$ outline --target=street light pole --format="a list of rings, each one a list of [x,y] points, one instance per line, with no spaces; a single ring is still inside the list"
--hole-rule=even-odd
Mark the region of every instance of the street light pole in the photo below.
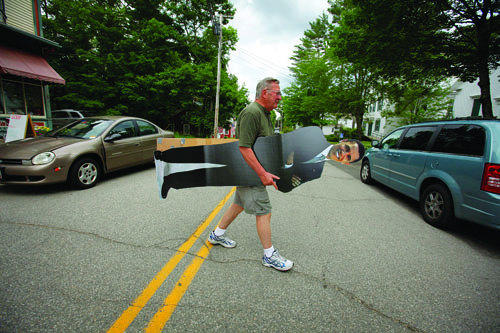
[[[222,43],[222,14],[219,14],[219,29],[217,29],[219,35],[218,52],[218,58],[217,79],[216,96],[215,109],[214,132],[214,138],[217,138],[218,132],[218,126],[219,104],[220,85],[221,75],[221,65]]]

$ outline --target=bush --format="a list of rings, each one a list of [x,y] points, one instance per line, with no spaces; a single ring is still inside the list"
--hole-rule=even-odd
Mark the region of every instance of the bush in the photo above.
[[[352,128],[342,128],[341,131],[341,133],[345,134],[343,135],[343,139],[357,139],[357,130]]]
[[[338,134],[328,134],[330,135],[326,135],[325,137],[328,142],[339,142],[340,140],[340,138]]]
[[[327,141],[332,142],[338,142],[344,139],[354,139],[358,140],[357,133],[357,129],[347,128],[346,129],[345,127],[333,134],[326,135],[325,137]],[[361,140],[363,141],[364,140],[369,141],[370,139],[364,135],[363,135]],[[341,139],[341,134],[343,134],[343,136]]]

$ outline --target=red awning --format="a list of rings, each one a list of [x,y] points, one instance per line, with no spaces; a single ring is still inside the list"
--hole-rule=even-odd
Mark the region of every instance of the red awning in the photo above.
[[[65,80],[51,67],[43,57],[4,46],[0,44],[0,74],[8,74],[25,77],[38,80],[60,84],[65,84]]]

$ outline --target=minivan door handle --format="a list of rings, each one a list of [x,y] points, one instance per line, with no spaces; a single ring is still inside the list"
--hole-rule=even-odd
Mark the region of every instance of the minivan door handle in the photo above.
[[[393,154],[393,157],[396,157],[398,158],[402,155],[398,154]]]

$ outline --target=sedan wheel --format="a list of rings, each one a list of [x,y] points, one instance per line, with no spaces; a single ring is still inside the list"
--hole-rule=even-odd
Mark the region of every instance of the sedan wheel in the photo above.
[[[438,184],[432,184],[425,189],[420,199],[420,208],[422,216],[427,223],[439,228],[445,228],[451,226],[454,220],[453,205],[453,201],[451,195],[445,186]]]
[[[81,189],[85,189],[93,187],[98,182],[101,173],[99,164],[95,160],[91,158],[85,158],[75,162],[70,171],[69,176],[69,181],[74,188]]]

